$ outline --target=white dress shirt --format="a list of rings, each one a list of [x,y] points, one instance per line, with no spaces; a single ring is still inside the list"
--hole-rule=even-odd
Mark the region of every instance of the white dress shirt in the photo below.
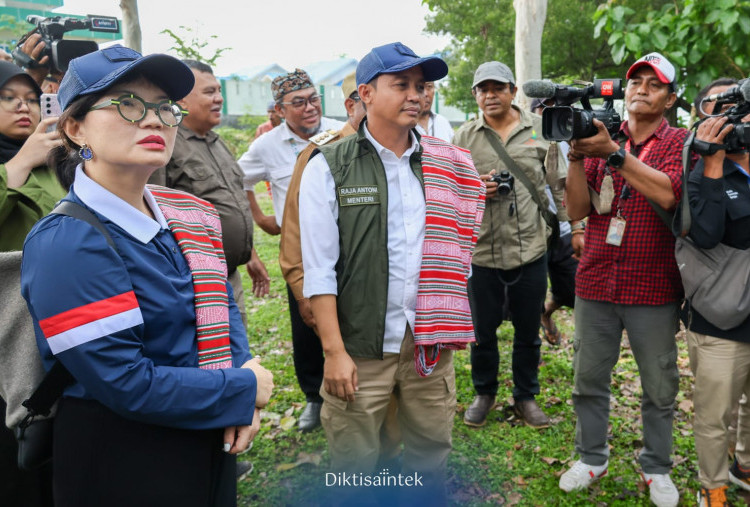
[[[149,243],[161,229],[168,229],[168,224],[149,189],[144,187],[144,199],[154,215],[154,219],[148,216],[97,183],[86,175],[80,163],[76,168],[73,186],[75,194],[82,202],[120,227],[143,244]]]
[[[420,124],[417,124],[416,128],[420,135],[426,135],[438,138],[450,143],[452,140],[454,135],[454,131],[449,121],[443,116],[434,112],[430,112],[428,123],[428,127],[426,131]]]
[[[387,244],[389,259],[388,288],[383,353],[399,353],[407,322],[414,329],[417,292],[425,227],[425,202],[423,189],[419,180],[412,172],[408,158],[419,147],[416,137],[411,133],[412,145],[400,158],[377,142],[364,126],[365,135],[374,147],[384,166],[387,183]],[[300,191],[300,226],[302,255],[305,272],[303,294],[308,298],[316,295],[331,294],[337,295],[337,283],[335,267],[339,257],[338,206],[334,181],[326,160],[321,154],[310,160],[302,177]]]
[[[252,190],[259,181],[268,181],[271,185],[272,199],[277,225],[281,226],[286,196],[296,160],[299,153],[309,144],[309,140],[302,139],[289,128],[285,121],[272,130],[256,139],[250,144],[249,148],[237,162],[244,173],[244,190]],[[330,118],[322,117],[320,131],[332,129],[339,131],[345,124]]]

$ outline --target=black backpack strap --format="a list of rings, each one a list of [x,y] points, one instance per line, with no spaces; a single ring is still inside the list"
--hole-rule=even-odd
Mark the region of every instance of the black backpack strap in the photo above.
[[[28,410],[27,414],[19,425],[20,437],[22,437],[25,429],[33,422],[33,418],[37,416],[49,416],[52,407],[62,394],[67,387],[75,382],[74,378],[66,368],[59,361],[55,361],[54,365],[45,375],[43,379],[32,395],[21,404]]]
[[[32,395],[21,404],[29,411],[18,427],[22,438],[24,430],[33,422],[34,416],[48,416],[52,407],[61,396],[65,389],[76,381],[62,363],[56,360],[52,367],[46,374]],[[109,246],[119,255],[118,249],[106,228],[98,218],[90,211],[84,207],[72,201],[60,201],[50,213],[68,216],[81,220],[89,224],[99,231],[105,238]]]
[[[103,223],[90,211],[86,208],[72,201],[60,201],[50,213],[51,214],[58,214],[72,217],[84,221],[96,229],[105,237],[107,244],[119,254],[119,252],[113,240]]]

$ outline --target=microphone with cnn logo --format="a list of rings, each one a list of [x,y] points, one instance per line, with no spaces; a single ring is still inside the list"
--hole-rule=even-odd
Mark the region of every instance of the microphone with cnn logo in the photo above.
[[[600,121],[606,126],[609,133],[614,136],[619,130],[621,119],[614,107],[614,100],[623,99],[624,95],[621,79],[596,79],[593,84],[583,87],[560,85],[547,80],[533,80],[525,82],[522,87],[525,95],[534,98],[550,98],[555,101],[555,105],[544,109],[542,116],[542,134],[545,139],[552,141],[568,141],[572,139],[591,137],[597,133],[597,129],[593,122],[594,118]],[[590,103],[590,99],[604,99],[602,108],[593,109]],[[574,103],[580,101],[583,108],[571,107]]]

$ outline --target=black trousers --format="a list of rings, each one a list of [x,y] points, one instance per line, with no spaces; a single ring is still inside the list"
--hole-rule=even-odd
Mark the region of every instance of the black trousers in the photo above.
[[[52,465],[48,464],[35,471],[22,471],[17,466],[17,442],[13,431],[5,426],[6,404],[0,397],[0,506],[12,506],[35,507],[52,506]]]
[[[116,414],[97,402],[64,397],[60,402],[55,420],[53,462],[55,507],[131,507],[136,506],[227,507],[236,505],[236,457],[223,452],[223,429],[211,430],[184,430],[131,421]]]
[[[322,384],[323,376],[324,356],[321,341],[312,328],[307,326],[300,315],[297,302],[289,286],[287,287],[291,324],[293,351],[293,359],[297,378],[300,388],[308,401],[315,401],[322,402],[319,392]]]
[[[573,259],[572,234],[567,234],[560,237],[555,249],[551,252],[548,252],[548,267],[550,283],[550,288],[553,300],[559,305],[573,308],[575,303],[575,278],[579,260]]]
[[[514,337],[512,357],[513,395],[516,401],[532,399],[539,393],[538,371],[541,341],[539,336],[540,320],[547,288],[547,265],[546,255],[530,263],[512,270],[503,270],[472,265],[472,275],[468,282],[468,292],[477,342],[471,345],[472,380],[477,394],[497,394],[499,359],[497,329],[504,319],[503,307],[507,299],[514,331]]]

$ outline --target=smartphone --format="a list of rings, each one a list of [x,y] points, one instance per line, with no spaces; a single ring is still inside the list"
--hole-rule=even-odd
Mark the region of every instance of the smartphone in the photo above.
[[[43,120],[50,117],[59,117],[62,112],[57,96],[57,94],[45,94],[47,93],[41,95],[40,99],[41,103],[41,119]],[[47,133],[56,130],[56,123],[47,128]]]

